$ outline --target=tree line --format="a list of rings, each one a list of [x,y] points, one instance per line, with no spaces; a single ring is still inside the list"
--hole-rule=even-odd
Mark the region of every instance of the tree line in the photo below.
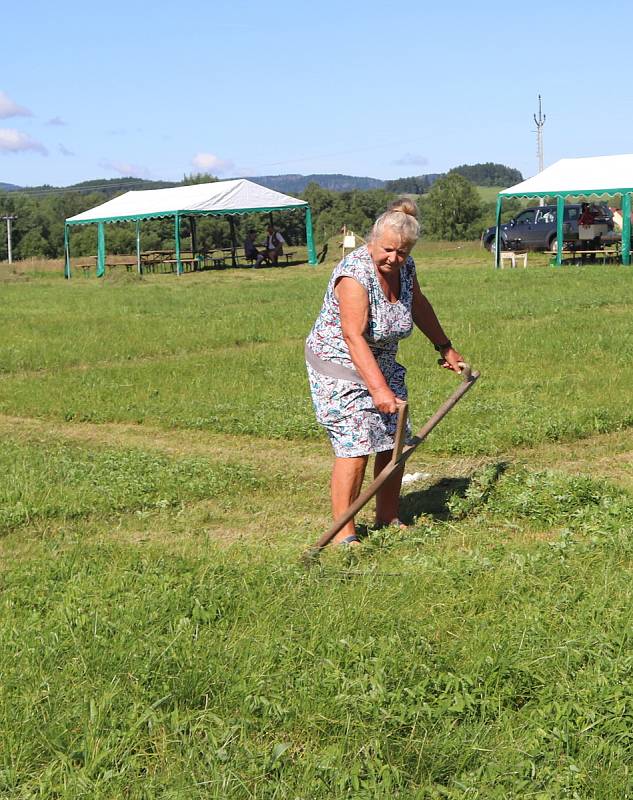
[[[73,191],[0,192],[0,216],[8,214],[17,216],[12,225],[13,255],[15,259],[63,257],[64,219],[97,205],[120,193],[120,182],[95,182],[83,184],[82,189]],[[419,195],[420,216],[424,235],[433,239],[459,240],[478,239],[483,228],[494,223],[494,201],[483,202],[473,183],[454,169],[446,175],[436,177],[422,192],[407,191]],[[343,224],[362,236],[366,235],[375,219],[397,195],[411,189],[411,183],[403,187],[339,192],[326,189],[313,181],[300,196],[311,205],[315,240],[319,246],[340,233]],[[230,228],[226,217],[198,217],[196,227],[197,243],[199,251],[207,251],[230,244]],[[172,219],[145,220],[141,225],[142,249],[173,249],[174,228]],[[135,223],[113,223],[106,226],[106,247],[110,254],[133,253],[136,246]],[[304,245],[306,240],[304,211],[274,213],[274,221],[290,245]],[[254,231],[257,242],[263,242],[270,217],[266,214],[238,215],[233,218],[237,242],[241,244],[249,230]],[[72,227],[71,246],[73,256],[94,255],[97,245],[97,225]],[[218,180],[211,175],[189,175],[179,185]],[[0,260],[7,260],[7,241],[4,232],[0,239]],[[184,241],[191,234],[187,218],[181,221],[181,235]],[[516,203],[508,202],[503,205],[507,216],[517,212]]]

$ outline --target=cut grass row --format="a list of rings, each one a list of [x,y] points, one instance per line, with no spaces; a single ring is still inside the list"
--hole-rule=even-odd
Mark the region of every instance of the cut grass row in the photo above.
[[[633,689],[633,664],[630,654],[632,513],[630,496],[603,483],[554,474],[488,470],[477,476],[447,522],[424,517],[407,535],[391,531],[375,534],[353,560],[333,554],[310,573],[297,565],[295,549],[279,541],[274,551],[250,543],[221,549],[197,539],[192,525],[189,550],[183,554],[150,544],[130,546],[106,536],[87,538],[70,524],[66,539],[50,536],[38,543],[28,560],[3,572],[0,621],[0,716],[3,732],[0,767],[0,793],[15,798],[217,797],[254,798],[507,798],[627,797],[630,742],[628,699]]]
[[[320,436],[311,408],[303,362],[303,341],[319,306],[328,271],[307,269],[271,271],[261,282],[258,275],[232,274],[193,276],[191,283],[110,286],[89,282],[70,285],[10,286],[1,314],[6,337],[0,347],[0,413],[96,422],[124,421],[270,437],[302,439]],[[422,281],[453,339],[484,375],[485,389],[469,402],[469,425],[464,427],[458,415],[450,418],[430,443],[434,449],[468,453],[494,453],[519,444],[569,439],[631,427],[630,378],[622,363],[623,354],[633,349],[633,334],[629,321],[633,298],[627,269],[595,266],[588,270],[538,269],[504,272],[466,267],[421,270]],[[434,367],[434,352],[418,333],[402,345],[401,357],[408,370],[414,421],[421,423],[451,390],[454,380]]]

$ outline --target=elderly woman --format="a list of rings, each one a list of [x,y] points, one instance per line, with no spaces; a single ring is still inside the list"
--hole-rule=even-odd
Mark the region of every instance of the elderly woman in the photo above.
[[[396,360],[398,341],[410,335],[415,324],[442,355],[444,367],[458,372],[462,357],[453,347],[429,302],[421,291],[410,253],[419,235],[416,204],[403,197],[395,201],[375,222],[367,244],[353,251],[336,266],[329,282],[321,311],[306,341],[306,359],[313,403],[318,421],[324,426],[331,440],[335,456],[331,482],[332,513],[336,520],[359,495],[369,455],[376,454],[374,471],[376,475],[390,462],[394,445],[398,404],[406,400],[405,369]],[[375,526],[402,525],[398,519],[400,489],[403,471],[399,470],[385,483],[376,496]],[[332,541],[341,544],[358,544],[354,523],[352,519]]]

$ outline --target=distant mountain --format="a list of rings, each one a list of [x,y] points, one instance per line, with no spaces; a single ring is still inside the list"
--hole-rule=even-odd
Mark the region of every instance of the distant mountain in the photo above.
[[[266,187],[287,194],[299,194],[304,192],[308,184],[313,182],[325,189],[338,192],[360,190],[381,189],[385,187],[385,181],[369,177],[360,177],[338,174],[312,174],[308,175],[292,174],[284,175],[251,177],[247,179]]]
[[[337,192],[383,189],[397,193],[423,194],[427,192],[433,184],[442,174],[429,174],[388,180],[339,174],[291,174],[268,176],[255,176],[247,179],[264,186],[289,195],[301,195],[312,181],[324,189]],[[37,195],[53,194],[60,192],[99,193],[109,197],[126,191],[168,188],[206,179],[213,180],[213,176],[184,176],[184,181],[172,182],[129,177],[105,178],[83,181],[66,187],[55,187],[48,185],[25,187],[7,183],[0,183],[0,191],[19,191]],[[500,164],[486,163],[487,164],[462,165],[451,170],[463,175],[477,185],[488,186],[498,186],[511,185],[522,180],[521,172]]]
[[[65,188],[70,190],[90,192],[100,191],[109,194],[115,192],[166,188],[170,188],[179,185],[173,182],[149,180],[140,178],[130,177],[119,177],[121,178],[101,179],[97,179],[80,182]]]

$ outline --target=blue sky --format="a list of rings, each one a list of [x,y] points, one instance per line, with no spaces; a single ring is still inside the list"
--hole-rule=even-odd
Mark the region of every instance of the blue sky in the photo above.
[[[62,186],[82,180],[128,176],[178,181],[185,174],[204,171],[223,177],[292,173],[339,173],[389,178],[445,171],[458,164],[497,161],[519,169],[526,178],[537,169],[534,113],[541,93],[545,115],[544,150],[546,166],[559,158],[632,152],[633,109],[627,57],[633,32],[633,5],[629,2],[470,2],[463,0],[387,4],[376,0],[303,3],[299,1],[193,0],[180,4],[131,0],[92,4],[71,0],[58,4],[27,0],[4,9],[0,64],[0,181],[30,186],[45,183]]]

